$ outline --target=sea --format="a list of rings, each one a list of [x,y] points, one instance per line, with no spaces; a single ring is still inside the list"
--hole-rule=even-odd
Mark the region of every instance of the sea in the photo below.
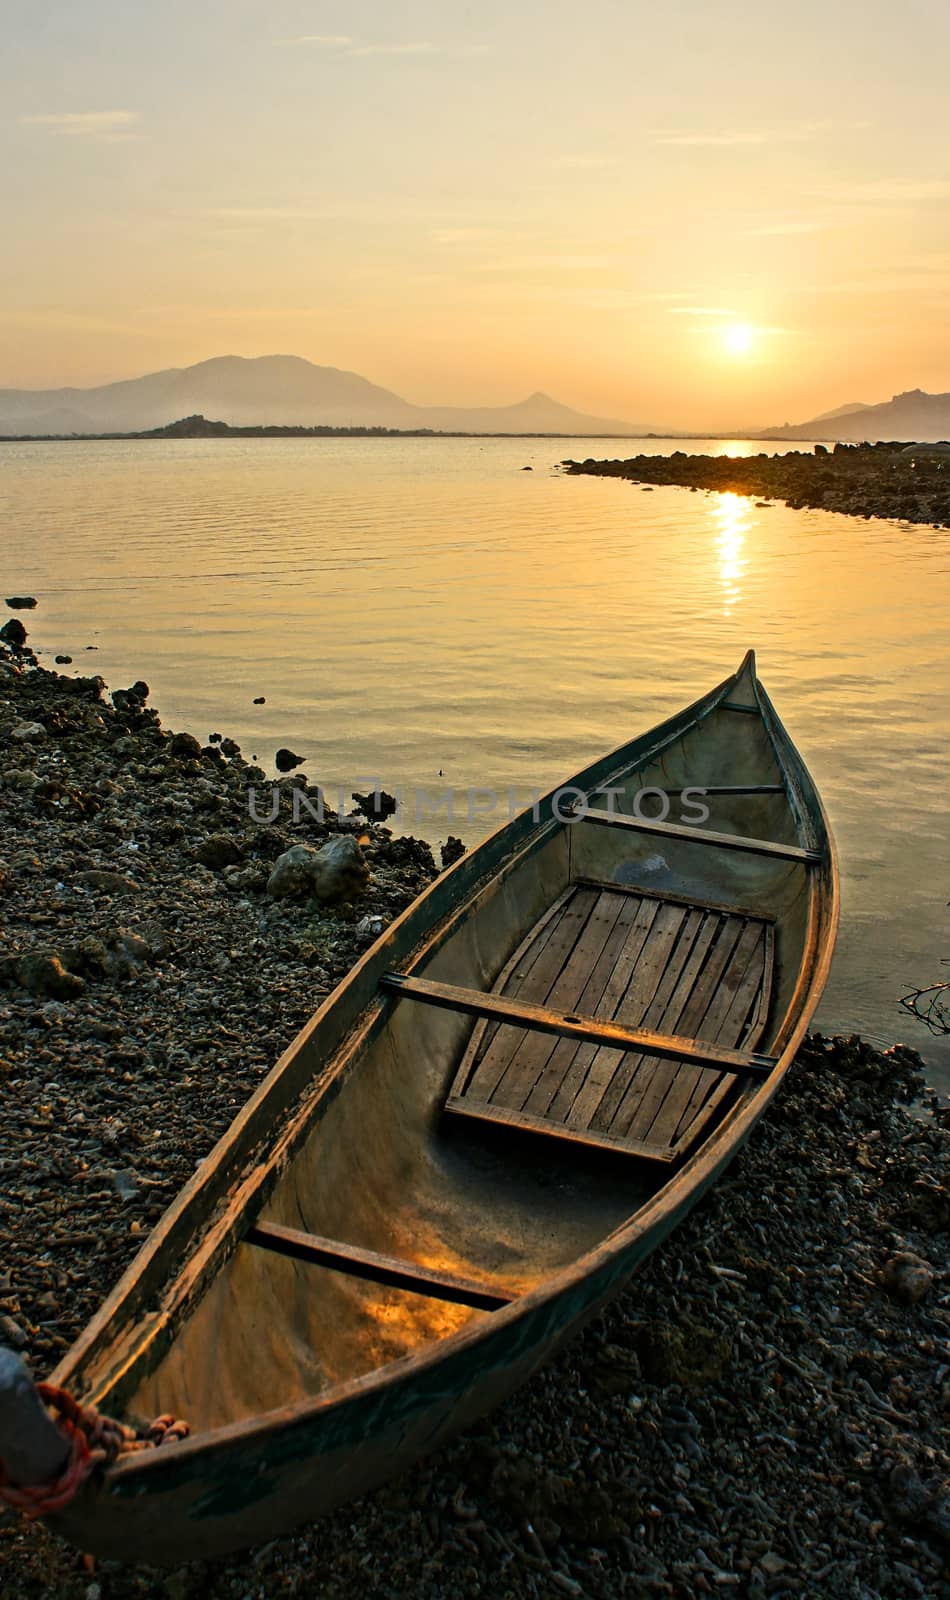
[[[950,1039],[933,1036],[898,1004],[907,989],[950,977],[950,531],[668,487],[647,490],[626,480],[566,475],[562,460],[687,452],[744,455],[789,448],[750,441],[420,437],[12,443],[0,446],[0,517],[5,593],[36,594],[40,606],[24,618],[46,665],[57,652],[73,655],[72,672],[99,672],[114,689],[145,678],[166,726],[233,737],[270,778],[279,746],[306,757],[300,772],[335,800],[378,785],[402,801],[392,827],[439,845],[452,833],[470,846],[545,789],[712,687],[754,646],[760,675],[820,788],[839,844],[844,908],[832,975],[814,1024],[826,1032],[859,1032],[882,1046],[903,1040],[922,1052],[933,1084],[950,1089]]]

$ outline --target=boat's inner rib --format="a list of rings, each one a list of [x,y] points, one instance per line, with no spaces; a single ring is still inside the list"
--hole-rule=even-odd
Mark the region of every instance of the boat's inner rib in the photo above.
[[[483,1310],[496,1310],[510,1303],[516,1296],[464,1277],[427,1268],[400,1258],[372,1251],[266,1221],[260,1221],[245,1234],[244,1242],[270,1250],[282,1255],[373,1282],[434,1298]]]

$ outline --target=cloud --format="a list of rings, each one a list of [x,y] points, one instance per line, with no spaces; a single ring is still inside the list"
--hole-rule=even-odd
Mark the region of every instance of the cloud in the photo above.
[[[54,113],[26,115],[20,117],[21,124],[46,128],[52,132],[64,135],[82,137],[128,137],[128,131],[137,120],[137,113],[124,110],[113,111]]]
[[[239,207],[212,208],[207,215],[215,220],[233,221],[263,222],[289,220],[325,220],[329,214],[307,209],[292,207]]]
[[[557,168],[581,171],[602,169],[614,164],[610,158],[594,154],[576,154],[561,156],[555,160],[554,164]]]
[[[780,221],[746,229],[746,235],[750,237],[770,237],[804,235],[825,230],[830,224],[817,220],[809,220],[804,219]]]
[[[429,56],[443,53],[443,47],[429,40],[388,43],[363,42],[352,36],[315,34],[298,36],[285,42],[297,44],[308,44],[333,53],[336,58],[361,58],[377,56],[404,57]]]
[[[825,199],[839,203],[879,203],[887,205],[902,205],[944,199],[950,196],[950,179],[893,178],[862,181],[852,183],[844,182],[818,187],[813,192]]]
[[[441,245],[467,244],[496,241],[499,237],[498,229],[474,226],[459,227],[440,229],[435,232],[434,237],[435,242]]]
[[[702,317],[719,318],[735,317],[737,313],[730,308],[694,306],[677,306],[668,308],[670,315],[690,315]]]
[[[770,135],[763,132],[741,131],[721,132],[661,131],[653,134],[651,142],[655,145],[691,147],[696,146],[724,147],[760,145],[769,142]]]
[[[299,36],[289,42],[304,44],[311,44],[329,48],[342,48],[353,45],[354,41],[351,36],[314,34]]]
[[[820,120],[790,125],[783,128],[706,130],[655,130],[651,142],[655,145],[686,147],[752,147],[778,143],[792,143],[805,142],[833,132],[840,134],[866,128],[869,124],[863,120],[839,123]]]
[[[433,55],[442,53],[442,47],[430,41],[421,41],[396,44],[374,44],[358,45],[347,51],[348,56],[356,57],[381,56],[410,56]]]

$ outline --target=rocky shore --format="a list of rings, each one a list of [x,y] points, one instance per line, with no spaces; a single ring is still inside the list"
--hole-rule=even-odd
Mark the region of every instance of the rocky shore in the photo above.
[[[641,455],[628,460],[569,460],[561,463],[567,473],[623,477],[644,485],[673,485],[783,501],[793,509],[813,508],[867,518],[876,517],[950,528],[950,448],[941,452],[930,446],[921,446],[915,451],[899,443],[850,445],[838,443],[831,448],[819,445],[812,451],[744,457],[688,455],[679,450],[668,456]]]
[[[950,1388],[948,1265],[950,1114],[927,1101],[914,1052],[815,1037],[802,1050],[779,1103],[720,1185],[603,1316],[499,1413],[405,1476],[326,1520],[232,1560],[160,1573],[89,1564],[39,1526],[0,1525],[0,1590],[5,1600],[300,1597],[623,1596],[851,1597],[861,1600],[950,1594],[950,1453],[945,1425]],[[87,1320],[157,1218],[323,994],[436,870],[428,847],[360,817],[291,820],[288,777],[276,821],[258,824],[247,814],[246,787],[263,778],[226,739],[205,744],[161,728],[142,683],[108,697],[101,679],[59,677],[10,650],[0,664],[0,1342],[15,1345],[44,1376]],[[348,865],[327,878],[326,845]]]

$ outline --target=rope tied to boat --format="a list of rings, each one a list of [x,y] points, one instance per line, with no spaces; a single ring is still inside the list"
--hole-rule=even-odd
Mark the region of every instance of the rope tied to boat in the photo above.
[[[14,1484],[0,1461],[0,1501],[32,1520],[65,1509],[94,1470],[114,1463],[119,1457],[183,1439],[190,1433],[189,1424],[165,1413],[141,1431],[98,1412],[95,1407],[81,1405],[68,1391],[48,1383],[37,1383],[36,1389],[43,1402],[54,1412],[56,1425],[70,1444],[70,1455],[64,1468],[54,1481],[24,1486]]]

